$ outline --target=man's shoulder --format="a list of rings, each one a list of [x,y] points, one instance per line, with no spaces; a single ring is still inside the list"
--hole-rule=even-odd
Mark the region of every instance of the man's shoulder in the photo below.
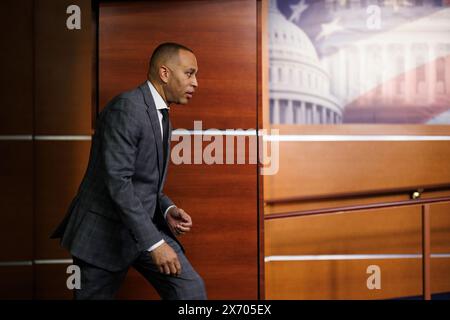
[[[145,112],[147,106],[145,102],[143,94],[139,87],[138,87],[131,90],[121,93],[112,99],[107,105],[104,109],[105,111],[110,110],[117,110],[122,111],[128,113],[138,113]]]
[[[140,87],[137,87],[133,89],[128,91],[123,92],[117,96],[117,98],[122,99],[131,100],[129,101],[133,103],[137,103],[141,102],[144,103],[144,98],[143,93],[140,89]]]

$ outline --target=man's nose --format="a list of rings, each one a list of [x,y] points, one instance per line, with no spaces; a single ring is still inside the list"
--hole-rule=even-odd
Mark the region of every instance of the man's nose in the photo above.
[[[198,82],[195,76],[195,74],[192,81],[192,86],[196,88],[198,87]]]

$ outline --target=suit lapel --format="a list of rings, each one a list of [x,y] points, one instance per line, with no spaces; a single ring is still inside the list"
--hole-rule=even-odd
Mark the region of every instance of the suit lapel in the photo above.
[[[155,141],[157,146],[158,160],[159,175],[161,181],[161,177],[163,168],[163,151],[161,131],[160,127],[159,120],[155,104],[149,88],[147,82],[143,82],[145,83],[140,86],[140,89],[143,93],[145,102],[148,106],[146,111],[150,119],[151,124],[153,132],[155,137]]]
[[[169,129],[168,142],[166,146],[167,150],[167,158],[164,164],[164,169],[163,173],[162,182],[160,188],[161,189],[163,188],[164,184],[168,169],[168,165],[170,161],[170,148],[172,132],[172,127],[171,122],[169,117]]]

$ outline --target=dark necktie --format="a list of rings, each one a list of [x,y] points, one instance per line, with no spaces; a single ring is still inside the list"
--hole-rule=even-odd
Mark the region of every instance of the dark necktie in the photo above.
[[[168,146],[169,126],[169,110],[166,108],[162,109],[159,109],[163,116],[162,118],[163,138],[163,167],[166,162],[168,150]]]

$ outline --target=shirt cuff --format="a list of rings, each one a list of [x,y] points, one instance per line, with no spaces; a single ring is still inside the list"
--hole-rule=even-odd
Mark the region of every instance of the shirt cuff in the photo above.
[[[153,251],[155,249],[161,245],[165,242],[163,238],[162,240],[161,240],[152,246],[148,249],[146,250],[149,252]]]
[[[168,207],[164,213],[164,218],[166,219],[167,214],[169,210],[173,207],[176,207],[176,205],[172,205]]]

